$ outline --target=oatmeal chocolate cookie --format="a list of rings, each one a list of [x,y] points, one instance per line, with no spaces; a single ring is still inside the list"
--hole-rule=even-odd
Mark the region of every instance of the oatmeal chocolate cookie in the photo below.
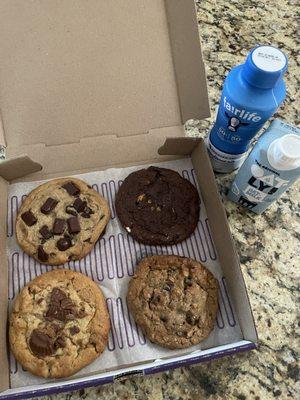
[[[107,344],[110,325],[109,316],[106,306],[105,299],[98,285],[85,275],[69,270],[58,269],[42,274],[25,286],[16,298],[10,320],[9,339],[12,352],[25,369],[35,375],[47,378],[56,378],[70,376],[96,359],[104,350]]]
[[[129,308],[136,322],[141,328],[143,332],[152,342],[171,349],[184,348],[197,344],[208,336],[213,329],[218,309],[218,283],[210,271],[193,259],[176,256],[149,256],[142,260],[138,266],[134,276],[129,283],[127,298]]]
[[[75,178],[60,178],[48,182],[39,186],[30,193],[22,204],[16,219],[16,234],[18,243],[25,252],[40,262],[51,265],[60,265],[72,260],[80,259],[89,253],[110,219],[110,211],[107,201],[83,181]]]
[[[197,225],[199,218],[199,196],[195,187],[187,180],[183,178],[176,172],[169,169],[161,168],[152,166],[147,169],[138,170],[132,173],[125,179],[118,192],[116,198],[116,208],[117,214],[122,225],[133,238],[142,243],[150,245],[172,245],[182,241],[191,235]]]

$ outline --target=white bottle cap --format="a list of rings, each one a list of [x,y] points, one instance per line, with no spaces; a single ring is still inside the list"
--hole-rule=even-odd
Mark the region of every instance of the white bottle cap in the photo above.
[[[287,134],[276,140],[272,143],[269,148],[267,154],[268,160],[272,167],[279,170],[292,170],[300,166],[300,136],[293,134]]]

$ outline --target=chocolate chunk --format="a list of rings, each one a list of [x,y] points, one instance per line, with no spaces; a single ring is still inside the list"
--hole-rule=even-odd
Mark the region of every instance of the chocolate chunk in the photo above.
[[[58,302],[66,298],[67,297],[65,293],[61,290],[61,289],[54,287],[51,293],[50,301],[53,302]]]
[[[38,248],[38,256],[39,260],[43,262],[47,262],[49,257],[47,253],[44,250],[44,249],[42,245],[41,244]]]
[[[91,214],[89,213],[83,212],[82,214],[81,212],[81,216],[84,218],[88,218],[86,219],[90,218]]]
[[[52,233],[47,226],[48,225],[44,225],[40,228],[39,232],[42,236],[43,238],[47,240],[51,238],[53,235]]]
[[[27,226],[32,226],[36,224],[37,223],[37,219],[36,218],[31,211],[31,210],[24,212],[21,216],[22,220],[24,221]]]
[[[71,326],[73,327],[69,328],[70,333],[72,336],[80,332],[80,329],[76,326]]]
[[[55,342],[54,345],[54,346],[56,349],[65,347],[65,342],[64,338],[60,337],[58,337]]]
[[[64,251],[71,247],[72,245],[71,239],[66,237],[62,237],[64,238],[59,239],[56,244],[57,248],[61,251]]]
[[[85,310],[82,309],[78,311],[77,314],[78,318],[82,318],[86,316],[87,315],[85,311]]]
[[[81,229],[80,226],[80,224],[78,218],[74,216],[75,217],[71,217],[67,220],[68,226],[68,230],[70,234],[75,233],[79,233]]]
[[[53,229],[53,231],[52,229],[54,235],[59,235],[63,233],[65,229],[66,225],[66,221],[64,219],[56,218],[54,222]]]
[[[48,214],[55,208],[58,203],[58,201],[50,197],[46,200],[46,202],[42,205],[41,210],[41,212],[44,214]]]
[[[32,352],[34,354],[39,357],[49,356],[49,355],[53,354],[54,350],[52,340],[49,336],[37,329],[36,329],[32,331],[29,341],[29,345]]]
[[[78,213],[79,213],[85,210],[87,203],[88,202],[81,200],[79,197],[74,201],[73,206]]]
[[[76,184],[70,181],[71,182],[68,182],[62,186],[71,196],[75,196],[79,194],[80,192],[80,190]]]
[[[74,206],[68,205],[65,209],[66,213],[70,214],[74,216],[77,216],[77,213],[73,207]]]
[[[77,314],[75,305],[71,299],[67,297],[67,296],[63,291],[58,288],[54,288],[51,293],[49,305],[48,309],[46,313],[46,318],[50,320],[56,319],[64,322],[67,320],[74,319]]]

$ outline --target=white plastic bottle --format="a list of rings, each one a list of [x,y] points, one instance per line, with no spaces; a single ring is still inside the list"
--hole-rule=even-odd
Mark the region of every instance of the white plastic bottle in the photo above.
[[[300,129],[292,126],[280,120],[275,120],[260,138],[246,160],[241,167],[233,183],[228,195],[229,199],[248,208],[252,211],[259,214],[263,212],[289,188],[300,176]]]

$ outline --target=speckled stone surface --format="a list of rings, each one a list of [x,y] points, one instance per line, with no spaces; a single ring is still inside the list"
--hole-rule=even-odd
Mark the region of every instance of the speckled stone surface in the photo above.
[[[299,295],[299,247],[300,225],[299,219],[300,184],[295,185],[262,215],[258,216],[240,208],[226,200],[225,193],[234,176],[217,176],[231,228],[241,260],[241,266],[249,293],[260,340],[258,350],[187,368],[179,369],[145,378],[131,379],[121,383],[54,396],[43,397],[43,400],[92,399],[115,400],[174,400],[231,399],[245,400],[292,399],[300,398],[299,369],[296,359],[299,348]],[[200,122],[194,121],[187,124],[187,130],[190,135],[205,135],[214,119],[223,80],[230,68],[243,61],[248,51],[257,43],[269,43],[284,49],[289,58],[289,71],[286,76],[288,95],[284,106],[279,111],[277,116],[293,124],[299,124],[299,54],[297,54],[296,15],[298,0],[270,0],[266,1],[250,0],[203,0],[197,2],[197,6],[199,26],[202,38],[204,60],[206,64],[212,116],[209,120]]]

